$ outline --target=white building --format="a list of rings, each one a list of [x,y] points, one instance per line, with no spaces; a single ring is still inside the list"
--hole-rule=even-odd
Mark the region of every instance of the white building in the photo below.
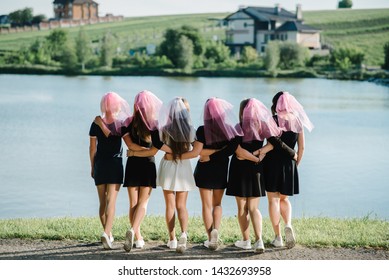
[[[311,26],[303,24],[302,12],[301,5],[297,5],[295,14],[284,9],[277,5],[273,8],[263,7],[242,7],[236,12],[225,18],[227,26],[226,37],[226,45],[230,47],[233,53],[240,53],[244,46],[252,46],[260,53],[264,52],[269,41],[276,40],[294,42],[311,49],[321,49],[320,38],[320,30]]]

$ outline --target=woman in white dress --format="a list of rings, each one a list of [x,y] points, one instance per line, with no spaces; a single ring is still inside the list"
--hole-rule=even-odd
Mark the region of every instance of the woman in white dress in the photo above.
[[[189,105],[185,98],[175,97],[166,108],[162,109],[159,119],[159,134],[152,133],[153,148],[148,151],[141,151],[133,152],[128,156],[147,156],[151,153],[155,153],[159,149],[168,151],[161,160],[157,177],[157,185],[162,187],[166,206],[165,216],[169,235],[168,247],[181,253],[186,250],[188,222],[188,213],[186,205],[188,195],[188,191],[196,190],[190,158],[198,157],[201,150],[199,144],[195,139],[195,130],[192,124],[189,112]],[[181,235],[177,243],[175,231],[175,214],[176,210],[181,230]],[[185,152],[185,159],[181,157]]]
[[[195,138],[195,130],[192,124],[189,112],[189,105],[186,99],[179,97],[175,97],[170,103],[165,113],[161,115],[160,122],[160,137],[163,143],[170,147],[172,153],[167,155],[161,159],[157,180],[157,185],[162,186],[166,205],[166,210],[165,214],[169,235],[168,248],[176,248],[177,252],[183,252],[186,250],[188,219],[188,213],[186,205],[188,192],[196,189],[192,168],[190,159],[181,159],[182,154],[192,150],[191,144],[196,145]],[[177,245],[175,233],[175,213],[176,209],[182,233]],[[199,154],[200,148],[197,153],[193,153],[193,158]]]

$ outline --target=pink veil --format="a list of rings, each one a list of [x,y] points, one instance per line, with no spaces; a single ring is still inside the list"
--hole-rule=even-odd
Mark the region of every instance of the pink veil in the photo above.
[[[240,126],[236,126],[238,120],[233,112],[233,106],[225,100],[218,98],[213,97],[213,98],[208,99],[206,103],[205,103],[203,116],[204,120],[204,127],[206,144],[210,145],[214,143],[222,142],[227,141],[232,139],[236,136],[242,136],[243,134]]]
[[[195,130],[192,124],[190,116],[189,111],[184,102],[183,98],[179,97],[176,97],[166,106],[161,110],[159,125],[160,136],[161,140],[163,140],[162,136],[168,136],[168,138],[176,142],[183,143],[190,143],[194,142],[195,138]],[[168,145],[170,143],[165,143]]]
[[[158,118],[162,105],[162,101],[151,92],[147,90],[143,90],[136,95],[134,103],[134,107],[135,111],[139,111],[143,121],[149,130],[152,131],[158,128]]]
[[[314,127],[314,126],[309,119],[304,110],[302,105],[296,100],[294,96],[287,92],[283,92],[283,94],[279,98],[277,102],[276,110],[277,114],[279,127],[284,131],[292,131],[296,133],[300,133],[303,129],[304,125],[310,132]]]
[[[130,107],[128,103],[121,97],[117,93],[113,92],[107,92],[102,98],[100,103],[100,107],[102,115],[102,120],[106,125],[113,135],[121,135],[121,128],[128,125],[130,121],[131,112],[130,111]]]
[[[244,134],[243,138],[243,142],[250,142],[254,140],[258,140],[262,141],[267,138],[274,136],[279,136],[282,132],[274,120],[270,111],[263,103],[258,100],[254,98],[250,98],[243,111],[242,120],[242,127]]]

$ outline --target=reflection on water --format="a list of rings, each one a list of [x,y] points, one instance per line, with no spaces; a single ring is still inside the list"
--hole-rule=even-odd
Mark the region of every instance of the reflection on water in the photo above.
[[[115,91],[132,103],[136,93],[144,89],[150,89],[166,103],[175,96],[185,96],[190,102],[193,122],[197,126],[201,124],[201,115],[206,99],[212,96],[224,98],[233,104],[237,114],[240,101],[247,97],[256,97],[270,107],[273,95],[280,90],[290,91],[303,104],[316,128],[310,133],[306,132],[306,151],[300,167],[301,194],[292,198],[294,216],[313,216],[358,217],[367,215],[388,219],[389,196],[386,191],[387,182],[386,175],[388,165],[389,151],[386,146],[389,135],[389,88],[366,82],[309,79],[201,78],[125,77],[79,77],[0,75],[0,148],[0,218],[68,216],[97,216],[97,196],[93,182],[89,175],[88,133],[90,124],[99,111],[100,98],[106,91]],[[162,191],[158,189],[153,192],[148,213],[164,215],[164,203]],[[190,215],[201,215],[201,205],[198,191],[189,193],[188,206]],[[128,211],[128,201],[126,189],[121,189],[117,204],[117,215],[126,215]],[[225,215],[232,216],[237,212],[234,197],[224,197],[223,210]],[[261,198],[260,209],[264,216],[268,216],[266,198]],[[158,152],[157,161],[163,156]]]

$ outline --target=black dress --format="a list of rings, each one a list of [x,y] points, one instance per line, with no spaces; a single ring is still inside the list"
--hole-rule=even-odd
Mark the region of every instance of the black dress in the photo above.
[[[299,183],[298,172],[296,162],[292,159],[290,154],[286,153],[281,147],[275,146],[272,151],[268,152],[263,162],[264,164],[264,171],[265,185],[266,191],[271,192],[278,192],[284,195],[292,196],[299,193]],[[290,149],[294,149],[298,139],[298,134],[291,131],[283,132],[280,138],[281,141],[287,145]]]
[[[221,149],[220,151],[216,152],[210,156],[210,161],[206,162],[202,162],[198,161],[194,172],[194,176],[197,187],[201,188],[212,189],[225,189],[227,186],[227,180],[228,172],[229,158],[235,151],[238,145],[238,138],[235,138],[229,141],[225,141],[220,143],[215,143],[211,145],[207,145],[205,142],[204,126],[200,126],[196,132],[197,141],[203,143],[203,149]]]
[[[110,184],[123,184],[123,169],[122,156],[121,135],[116,136],[112,135],[106,137],[103,132],[98,125],[93,122],[90,128],[89,135],[92,137],[97,137],[97,149],[94,161],[94,177],[95,185]]]
[[[125,172],[124,187],[149,187],[156,188],[156,171],[155,158],[154,156],[146,157],[139,157],[134,156],[130,157],[127,157],[127,160]],[[147,142],[142,139],[137,135],[135,135],[132,131],[133,124],[131,122],[126,129],[124,135],[128,133],[133,143],[137,144],[143,147],[150,148],[153,144],[151,142]]]
[[[263,166],[262,162],[256,164],[249,160],[239,160],[235,153],[231,160],[229,172],[228,183],[226,195],[242,197],[262,197],[266,195],[265,191],[265,187],[263,175]],[[263,141],[256,140],[249,143],[242,142],[242,137],[239,137],[241,147],[245,149],[251,153],[259,149],[263,146]]]

